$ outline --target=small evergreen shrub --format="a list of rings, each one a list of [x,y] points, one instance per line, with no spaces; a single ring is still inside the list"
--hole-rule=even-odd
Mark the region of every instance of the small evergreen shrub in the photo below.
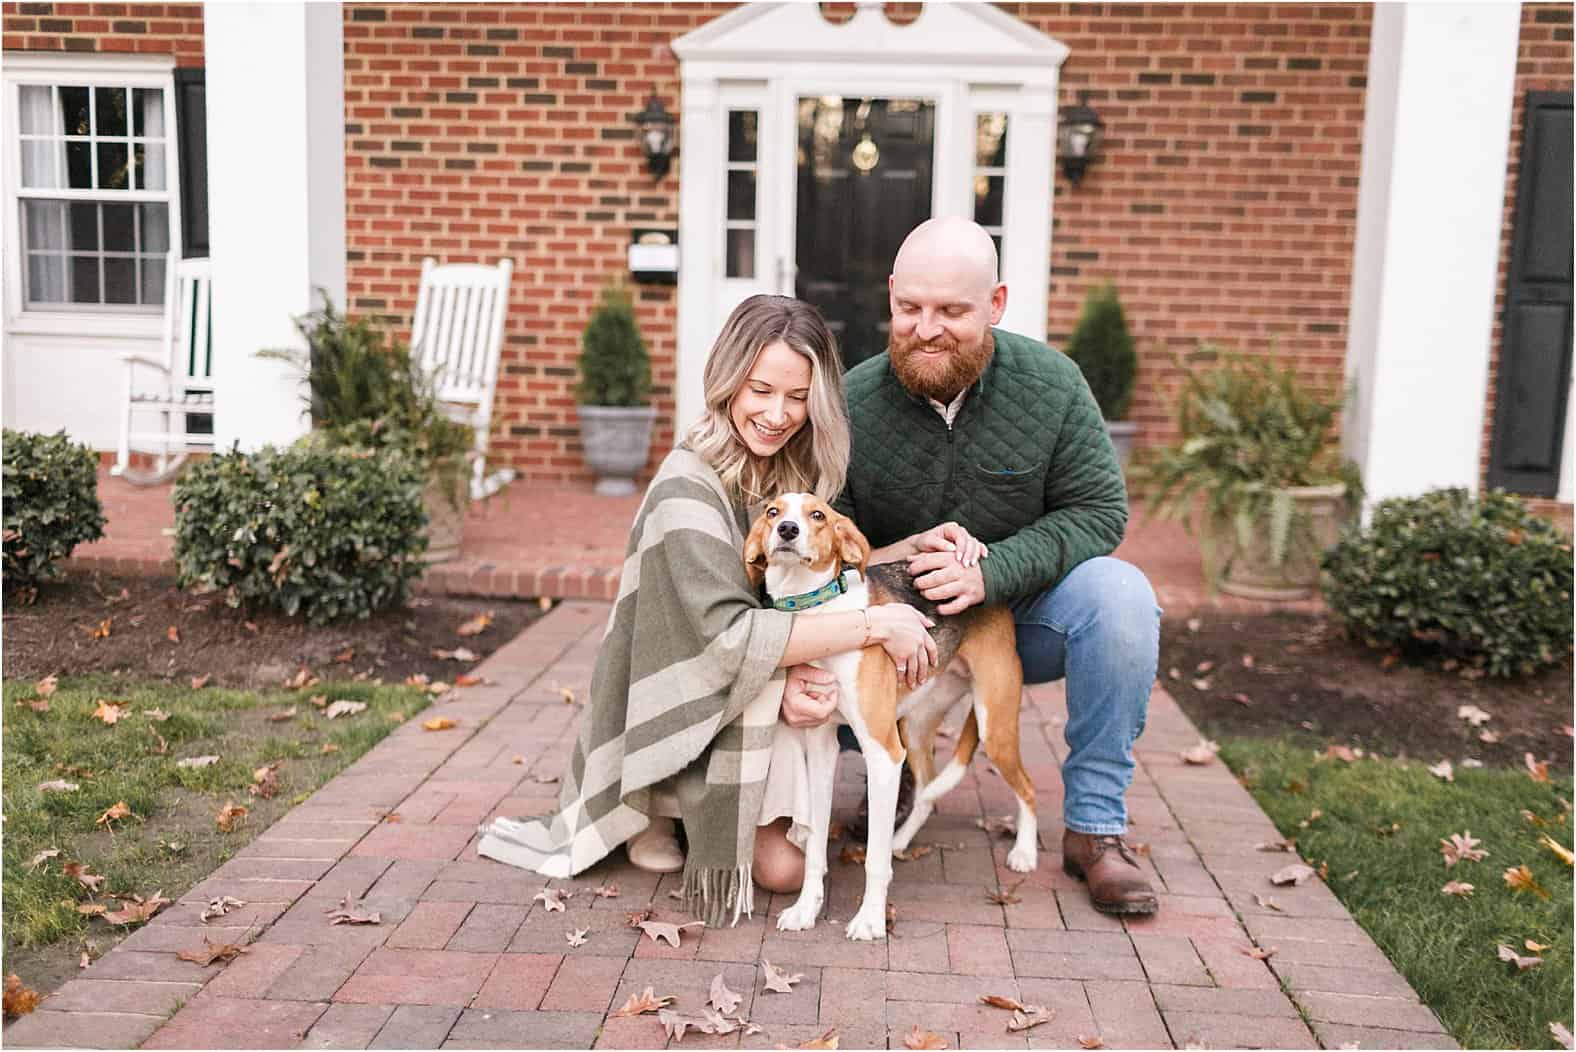
[[[649,355],[639,332],[630,298],[621,287],[614,285],[606,288],[582,335],[582,349],[578,360],[581,378],[576,387],[576,395],[581,404],[598,406],[633,407],[645,405],[652,384]]]
[[[1124,418],[1130,406],[1136,376],[1137,358],[1132,337],[1114,284],[1106,282],[1089,290],[1076,325],[1067,342],[1065,352],[1079,367],[1090,387],[1105,420],[1114,422]]]
[[[1353,525],[1323,559],[1325,601],[1351,634],[1374,645],[1422,654],[1437,654],[1474,672],[1503,677],[1530,674],[1569,656],[1572,644],[1572,544],[1556,526],[1530,513],[1518,498],[1496,490],[1477,500],[1464,489],[1454,488],[1380,502],[1367,529]]]
[[[101,539],[106,520],[96,490],[97,455],[89,446],[71,442],[63,431],[49,435],[8,430],[3,431],[3,559],[5,583],[30,588],[59,574],[55,562],[67,558],[77,544]]]
[[[317,624],[345,618],[360,618],[406,599],[410,581],[424,570],[420,557],[426,546],[426,517],[422,507],[423,470],[413,458],[395,449],[379,452],[304,442],[282,450],[268,447],[255,454],[223,453],[189,468],[175,487],[176,521],[175,556],[181,585],[225,592],[229,606],[258,602]]]

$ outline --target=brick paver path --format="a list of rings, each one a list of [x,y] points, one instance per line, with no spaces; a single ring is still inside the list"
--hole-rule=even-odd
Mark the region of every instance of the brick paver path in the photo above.
[[[772,919],[790,897],[761,896],[762,913],[734,928],[687,930],[677,950],[648,940],[626,925],[625,912],[648,907],[658,920],[688,920],[670,893],[677,881],[634,871],[619,852],[576,880],[552,882],[576,890],[565,911],[548,913],[534,895],[549,881],[475,856],[476,826],[494,815],[550,811],[579,715],[557,688],[584,696],[608,607],[596,602],[565,602],[479,667],[490,683],[435,706],[460,726],[435,734],[410,721],[269,829],[235,858],[4,1033],[6,1046],[182,1047],[664,1047],[655,1016],[609,1019],[609,1013],[647,985],[698,1014],[714,976],[722,974],[760,1034],[685,1035],[683,1047],[794,1045],[836,1026],[843,1049],[899,1047],[913,1025],[942,1034],[951,1048],[1079,1047],[1079,1038],[1100,1036],[1107,1047],[1455,1047],[1440,1025],[1322,883],[1275,889],[1267,878],[1288,856],[1253,850],[1278,832],[1223,765],[1186,766],[1177,755],[1198,733],[1157,685],[1130,800],[1134,840],[1150,845],[1145,863],[1162,892],[1158,916],[1122,921],[1092,911],[1083,889],[1059,870],[1063,695],[1058,685],[1030,687],[1023,715],[1024,760],[1039,789],[1043,853],[1012,906],[987,902],[986,891],[1018,880],[1004,865],[1005,844],[976,826],[978,818],[1011,813],[1012,794],[981,758],[918,838],[935,851],[897,866],[891,893],[898,921],[885,943],[848,943],[840,933],[863,887],[860,867],[834,861],[825,918],[811,933],[778,933]],[[977,1003],[990,992],[1052,1007],[1055,1019],[1022,1035],[1006,1032],[1007,1012]],[[204,969],[175,957],[180,949],[241,938],[250,926],[262,928],[247,954]],[[349,893],[383,914],[379,926],[331,926],[323,913]],[[836,805],[843,814],[858,804],[861,762],[846,757]],[[204,902],[226,893],[248,904],[205,929],[197,919]],[[804,977],[788,995],[765,991],[761,959]],[[1267,963],[1244,953],[1255,945],[1277,949]],[[617,883],[617,899],[591,894],[602,883]],[[570,929],[588,930],[584,946],[567,945]]]

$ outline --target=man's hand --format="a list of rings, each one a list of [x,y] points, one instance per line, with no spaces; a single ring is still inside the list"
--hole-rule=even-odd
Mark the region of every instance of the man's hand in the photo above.
[[[952,551],[922,553],[909,559],[908,566],[916,587],[925,598],[938,604],[940,614],[953,615],[984,602],[985,588],[982,573],[978,565],[962,565]]]
[[[988,557],[988,547],[955,522],[946,522],[911,537],[914,555],[930,552],[948,552],[953,554],[958,562],[965,566],[976,566],[981,558]]]
[[[780,714],[781,721],[792,727],[801,729],[818,726],[826,722],[837,709],[838,691],[835,675],[828,671],[805,663],[788,668]]]

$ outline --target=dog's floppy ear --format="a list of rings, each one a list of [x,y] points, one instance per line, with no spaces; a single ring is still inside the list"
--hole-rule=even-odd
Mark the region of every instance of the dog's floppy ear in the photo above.
[[[871,551],[869,543],[863,534],[848,517],[838,515],[834,523],[834,530],[838,548],[838,556],[843,563],[856,566],[862,579],[865,575]]]
[[[770,521],[763,512],[756,520],[747,537],[743,552],[743,558],[746,572],[753,587],[759,588],[764,579],[767,565],[767,560],[765,551],[766,539],[770,526]]]

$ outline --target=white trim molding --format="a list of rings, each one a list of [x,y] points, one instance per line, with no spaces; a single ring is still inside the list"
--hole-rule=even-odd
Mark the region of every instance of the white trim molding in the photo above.
[[[724,317],[743,297],[760,292],[794,294],[795,109],[800,96],[830,94],[927,99],[936,106],[932,214],[973,217],[974,119],[981,112],[1008,114],[1002,277],[1010,289],[1003,327],[1043,340],[1046,328],[1058,76],[1068,47],[986,3],[927,3],[912,24],[888,22],[879,4],[862,0],[851,20],[839,26],[826,21],[814,3],[760,2],[747,4],[673,41],[681,73],[678,324],[675,423],[680,432],[700,414],[704,361]],[[758,144],[755,276],[750,279],[726,279],[723,230],[728,110],[755,109],[758,114]]]

